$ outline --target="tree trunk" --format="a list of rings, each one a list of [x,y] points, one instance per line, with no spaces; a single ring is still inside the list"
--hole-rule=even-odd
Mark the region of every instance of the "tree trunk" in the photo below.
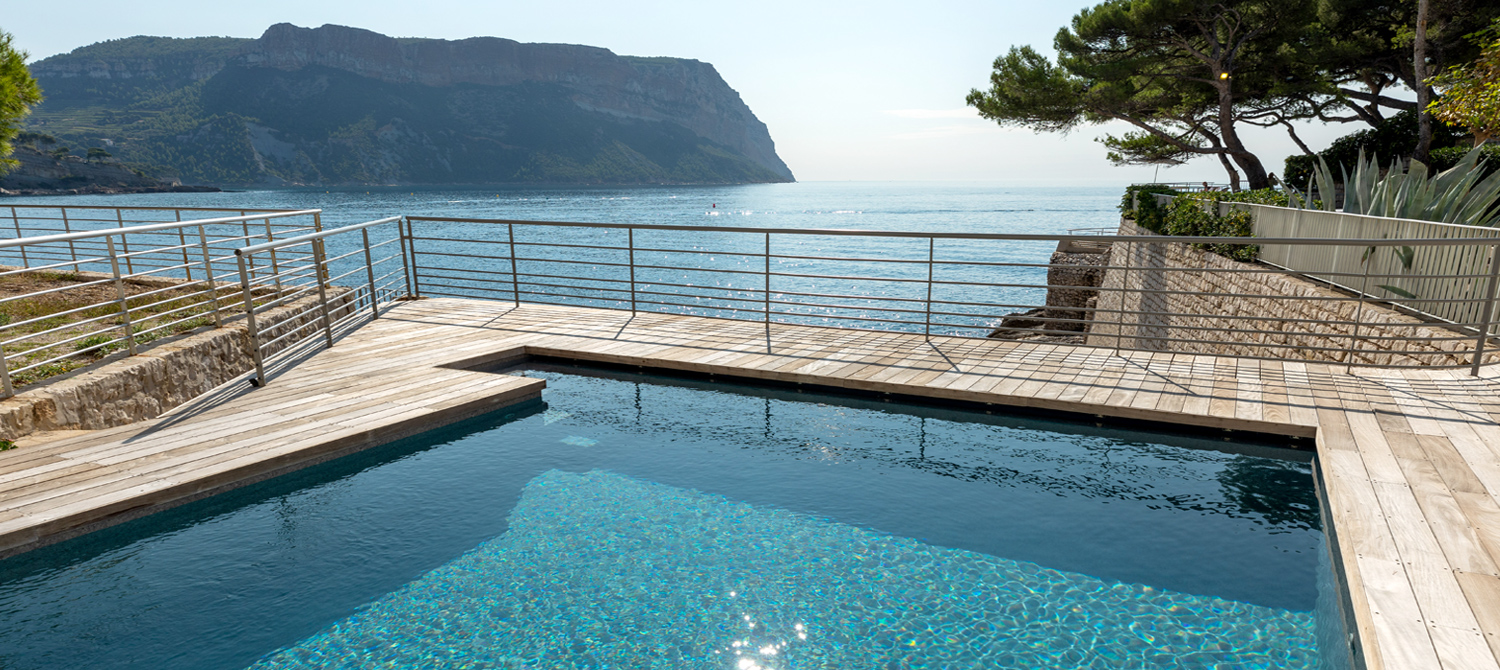
[[[1413,62],[1418,119],[1418,140],[1411,159],[1428,164],[1433,136],[1433,118],[1428,111],[1432,92],[1426,81],[1428,77],[1427,68],[1427,18],[1430,0],[1419,0],[1415,29]]]
[[[1230,180],[1231,190],[1237,192],[1240,190],[1240,176],[1238,172],[1234,167],[1225,153],[1218,153],[1217,155],[1228,175]]]
[[[1225,78],[1215,84],[1219,94],[1219,116],[1218,123],[1222,140],[1231,157],[1243,172],[1248,182],[1248,187],[1253,190],[1271,188],[1267,173],[1259,159],[1244,146],[1235,129],[1233,107],[1234,101],[1231,89],[1232,82]]]

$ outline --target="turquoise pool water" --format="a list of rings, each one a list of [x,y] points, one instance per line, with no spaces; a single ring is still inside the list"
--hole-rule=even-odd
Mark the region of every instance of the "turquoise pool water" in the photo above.
[[[545,400],[0,562],[0,667],[303,668],[1320,668],[1339,657],[1318,641],[1339,636],[1327,610],[1328,579],[1308,457],[1272,446],[639,375],[535,365],[521,374],[548,378]]]

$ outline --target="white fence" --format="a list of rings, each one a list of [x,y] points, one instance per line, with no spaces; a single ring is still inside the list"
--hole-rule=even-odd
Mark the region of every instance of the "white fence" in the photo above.
[[[1484,319],[1484,298],[1495,257],[1488,245],[1439,246],[1417,248],[1394,243],[1382,246],[1319,246],[1263,245],[1258,256],[1261,261],[1375,298],[1388,301],[1424,315],[1476,330]],[[1500,230],[1491,228],[1239,203],[1221,203],[1221,208],[1235,207],[1251,211],[1254,216],[1254,236],[1264,238],[1380,239],[1402,240],[1498,238]]]

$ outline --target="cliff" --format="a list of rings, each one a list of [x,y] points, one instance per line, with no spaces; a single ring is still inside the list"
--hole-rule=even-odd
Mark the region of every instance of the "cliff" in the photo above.
[[[257,39],[140,37],[101,43],[35,63],[31,68],[49,98],[33,114],[30,126],[78,145],[96,146],[108,139],[112,153],[128,161],[167,166],[187,181],[224,184],[289,183],[317,184],[592,183],[718,183],[790,181],[793,175],[776,154],[768,130],[710,64],[685,59],[625,57],[591,46],[522,43],[488,36],[457,41],[391,38],[368,31],[337,26],[308,29],[280,23]]]

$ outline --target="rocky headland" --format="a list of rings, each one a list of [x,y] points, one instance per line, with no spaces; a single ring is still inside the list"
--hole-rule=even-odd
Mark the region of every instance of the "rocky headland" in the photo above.
[[[30,146],[18,146],[11,157],[18,162],[18,166],[0,176],[0,196],[16,196],[188,192],[212,192],[221,190],[214,187],[184,185],[174,179],[158,179],[138,169],[110,161],[87,161],[74,156],[61,157],[46,153]]]
[[[688,59],[623,57],[603,48],[557,44],[527,44],[491,36],[460,40],[392,38],[365,30],[331,25],[313,29],[279,23],[257,39],[136,37],[100,43],[40,61],[30,66],[48,98],[32,114],[28,129],[48,133],[76,146],[111,146],[110,152],[128,162],[165,166],[188,182],[227,185],[277,184],[724,183],[792,181],[792,172],[776,154],[769,130],[710,64]]]

